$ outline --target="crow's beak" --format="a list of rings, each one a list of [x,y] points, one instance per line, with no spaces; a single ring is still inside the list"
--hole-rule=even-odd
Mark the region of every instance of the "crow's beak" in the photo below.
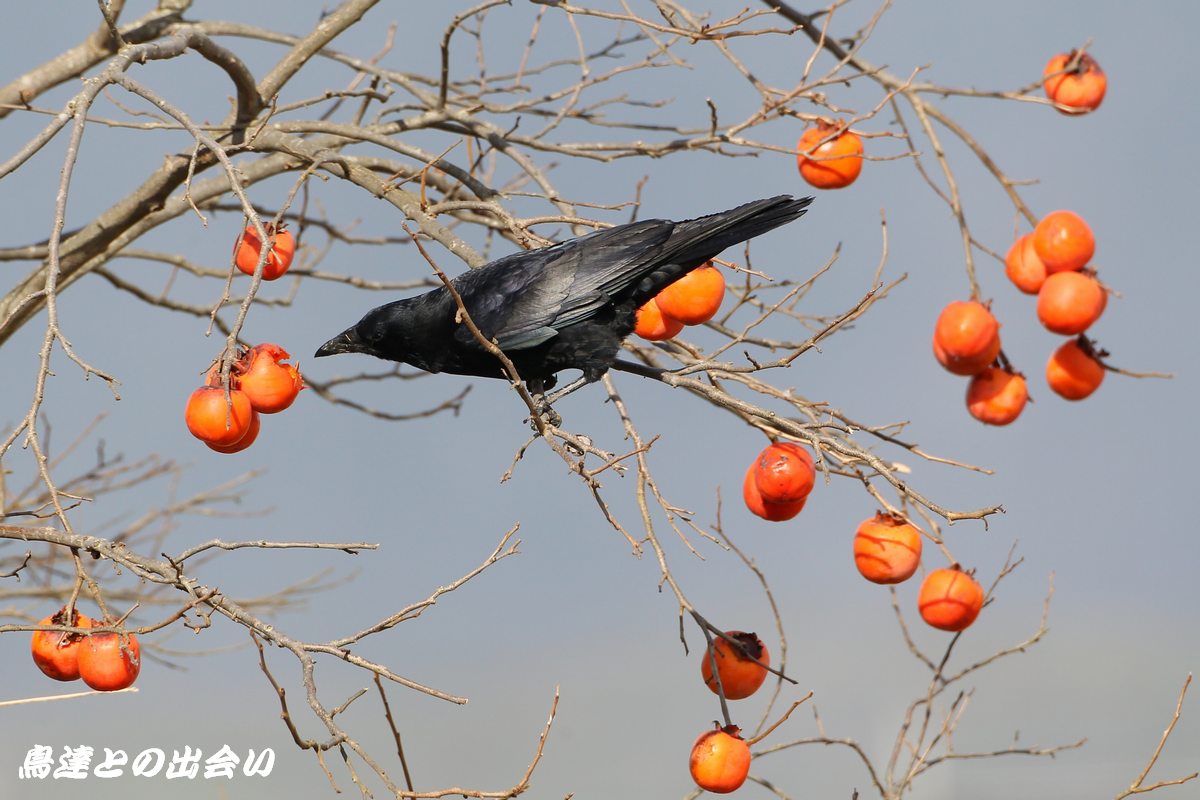
[[[315,357],[320,357],[351,352],[362,352],[362,342],[355,329],[350,327],[325,343],[315,352]]]

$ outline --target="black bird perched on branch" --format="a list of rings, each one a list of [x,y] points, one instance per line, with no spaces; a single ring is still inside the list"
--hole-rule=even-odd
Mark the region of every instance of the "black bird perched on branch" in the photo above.
[[[682,222],[654,219],[616,226],[540,249],[515,253],[460,275],[451,281],[473,323],[509,357],[532,393],[539,394],[554,383],[555,373],[565,369],[581,369],[584,382],[596,381],[613,365],[622,341],[634,331],[636,310],[668,285],[729,247],[785,224],[803,215],[812,198],[795,199],[786,195],[752,202],[730,210]],[[316,352],[316,357],[355,352],[406,363],[426,371],[504,378],[502,366],[456,318],[458,307],[450,292],[443,286],[422,295],[385,304],[368,312],[359,322],[326,342]]]

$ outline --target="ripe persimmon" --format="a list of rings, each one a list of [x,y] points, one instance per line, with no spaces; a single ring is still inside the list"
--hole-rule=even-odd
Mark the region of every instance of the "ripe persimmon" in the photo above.
[[[51,678],[60,681],[73,681],[80,677],[78,663],[79,645],[85,635],[64,631],[35,631],[32,638],[31,649],[33,660],[42,673]],[[90,628],[94,620],[77,611],[69,618],[65,607],[38,622],[39,625],[57,625],[82,628]]]
[[[1046,366],[1046,376],[1048,384],[1053,391],[1067,400],[1081,400],[1091,395],[1101,384],[1105,375],[1105,368],[1096,357],[1090,345],[1081,346],[1079,341],[1072,339],[1060,346],[1050,357]]]
[[[193,435],[209,444],[227,447],[240,441],[249,432],[255,414],[248,397],[238,389],[230,389],[228,404],[223,389],[216,386],[204,386],[195,390],[189,398],[185,410],[185,421],[189,430]]]
[[[1025,234],[1017,239],[1008,251],[1005,262],[1007,276],[1020,291],[1027,294],[1036,294],[1047,277],[1046,267],[1037,254],[1031,234]]]
[[[847,129],[824,143],[818,144],[838,130],[838,125],[822,120],[815,126],[805,131],[798,141],[798,168],[803,179],[814,187],[824,189],[839,189],[850,185],[856,180],[862,170],[864,147],[860,137]]]
[[[803,501],[813,489],[815,482],[815,470],[812,457],[804,447],[791,442],[780,442],[766,446],[754,463],[754,479],[756,487],[763,501],[771,503],[793,503]]]
[[[957,564],[951,567],[933,570],[926,577],[919,591],[918,600],[919,612],[926,623],[938,629],[955,632],[962,631],[973,623],[979,614],[985,599],[983,588],[972,576],[961,570]]]
[[[1056,110],[1069,115],[1080,115],[1095,110],[1101,103],[1106,93],[1107,77],[1095,59],[1085,52],[1078,55],[1077,65],[1068,70],[1078,51],[1074,50],[1068,53],[1061,53],[1051,58],[1044,69],[1044,87],[1047,95],[1056,105]]]
[[[740,728],[734,724],[706,731],[697,738],[691,751],[689,765],[691,776],[698,786],[707,791],[715,793],[730,793],[739,788],[745,781],[748,774],[751,758],[749,746],[740,736]]]
[[[935,325],[933,348],[936,359],[949,371],[958,375],[974,375],[989,366],[1000,352],[999,324],[986,306],[978,301],[952,301],[942,311]]]
[[[1036,225],[1032,234],[1034,250],[1044,265],[1048,275],[1064,271],[1077,271],[1086,266],[1093,256],[1096,248],[1095,237],[1090,227],[1079,215],[1067,210],[1058,210],[1045,215]]]
[[[804,508],[807,498],[794,502],[773,503],[764,500],[757,487],[754,475],[756,462],[750,465],[746,472],[743,484],[743,498],[747,507],[753,514],[769,521],[785,521],[793,518],[799,514]]]
[[[1102,314],[1107,304],[1107,293],[1094,276],[1080,272],[1061,272],[1049,276],[1038,294],[1037,315],[1044,326],[1052,332],[1067,335],[1076,335],[1086,331]]]
[[[977,419],[987,424],[1000,426],[1010,424],[1020,415],[1028,400],[1028,393],[1025,379],[1019,374],[997,367],[989,367],[973,377],[968,386],[966,400],[969,413]]]
[[[107,632],[87,635],[79,648],[78,663],[80,676],[89,687],[99,691],[115,691],[126,688],[134,683],[140,672],[140,648],[136,635]]]
[[[769,653],[762,641],[753,632],[727,631],[726,635],[735,640],[740,645],[741,650],[720,637],[714,637],[713,642],[702,654],[701,671],[703,680],[714,693],[718,693],[718,685],[712,667],[714,658],[717,666],[716,673],[725,696],[729,700],[743,699],[752,695],[762,686],[769,672],[763,665],[770,665]]]
[[[295,238],[282,224],[277,227],[269,223],[265,227],[270,238],[268,255],[263,268],[262,279],[269,281],[279,278],[290,268],[295,255]],[[260,256],[261,244],[258,234],[253,225],[247,225],[242,236],[235,244],[235,263],[239,270],[248,275],[253,275]]]
[[[289,407],[303,388],[303,379],[298,369],[295,365],[280,363],[291,357],[289,353],[274,343],[264,343],[251,348],[244,358],[246,365],[238,377],[239,387],[246,395],[255,411],[265,414],[279,413]]]
[[[873,518],[863,521],[857,529],[853,544],[854,559],[858,571],[869,581],[880,584],[895,584],[905,581],[914,574],[920,563],[922,544],[920,533],[915,527],[898,515],[879,511]]]
[[[707,321],[713,317],[719,309],[725,293],[725,281],[721,272],[710,261],[692,270],[660,291],[654,299],[661,313],[686,325],[696,325]]]
[[[228,454],[240,452],[250,447],[254,442],[259,434],[261,426],[260,417],[257,411],[253,411],[249,428],[240,440],[230,445],[217,445],[210,442],[205,442],[206,446],[217,452]]]
[[[635,334],[649,341],[660,341],[670,339],[677,335],[684,327],[683,323],[662,313],[655,299],[653,298],[639,308],[636,313],[636,321]]]

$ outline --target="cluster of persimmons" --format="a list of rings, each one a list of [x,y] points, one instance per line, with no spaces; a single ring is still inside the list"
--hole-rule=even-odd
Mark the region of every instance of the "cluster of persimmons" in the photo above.
[[[1081,400],[1092,394],[1102,383],[1107,366],[1101,361],[1104,353],[1084,334],[1106,309],[1108,291],[1089,264],[1096,250],[1096,238],[1087,223],[1073,211],[1057,210],[1042,217],[1032,231],[1016,239],[1005,258],[1005,273],[1019,291],[1036,296],[1036,316],[1048,331],[1070,337],[1051,354],[1045,369],[1047,383],[1054,392],[1068,400]],[[936,322],[933,339],[934,356],[949,372],[970,377],[965,401],[970,414],[986,424],[1007,425],[1019,417],[1029,399],[1025,377],[1013,368],[1001,351],[1000,326],[986,303],[973,299],[947,304]],[[1104,97],[1107,80],[1095,60],[1081,51],[1056,55],[1045,67],[1045,91],[1061,113],[1075,115],[1096,109]]]
[[[91,688],[100,691],[114,691],[130,687],[139,675],[141,663],[139,645],[135,634],[111,632],[83,633],[88,629],[95,627],[107,627],[107,623],[99,622],[73,609],[65,607],[38,622],[41,626],[59,626],[60,630],[41,630],[33,633],[31,649],[34,662],[46,676],[59,681],[72,681],[81,679]]]
[[[291,356],[278,344],[265,343],[250,347],[242,347],[230,365],[227,393],[219,358],[208,371],[205,384],[191,394],[185,407],[185,421],[190,432],[212,449],[221,453],[235,453],[246,449],[256,440],[260,429],[259,415],[278,413],[290,407],[303,387],[303,379],[296,365],[282,363]],[[271,239],[262,274],[263,280],[274,280],[282,276],[291,265],[295,250],[295,241],[291,233],[281,227],[268,226]],[[248,226],[235,244],[235,264],[242,273],[253,275],[260,259],[261,243],[253,226]]]
[[[1087,266],[1095,250],[1095,238],[1086,223],[1071,211],[1056,211],[1045,216],[1030,234],[1020,237],[1009,252],[1005,267],[1010,280],[1023,292],[1037,295],[1037,316],[1048,330],[1071,337],[1049,359],[1046,378],[1054,391],[1071,401],[1085,398],[1100,385],[1105,369],[1099,352],[1083,334],[1104,310],[1108,293]],[[999,324],[985,303],[971,300],[951,302],[937,320],[933,342],[935,357],[951,373],[971,377],[966,399],[970,414],[987,423],[1001,425],[1014,421],[1028,399],[1024,378],[1011,367],[1001,351]],[[743,498],[748,509],[760,518],[777,522],[793,519],[802,511],[815,484],[814,460],[805,448],[793,442],[776,442],[766,447],[750,465],[743,480]],[[884,585],[900,584],[915,574],[921,562],[922,540],[920,531],[899,514],[880,511],[859,525],[852,543],[855,565],[865,580]],[[712,639],[701,660],[701,677],[708,687],[728,700],[747,699],[763,685],[771,665],[768,649],[755,633],[732,630]],[[851,185],[861,173],[864,151],[862,140],[844,124],[821,119],[798,140],[798,168],[803,179],[818,189],[838,189]],[[685,325],[706,322],[718,310],[725,285],[710,263],[702,280],[675,283],[639,312],[637,334],[649,340],[670,339]],[[918,592],[917,609],[926,624],[945,631],[962,632],[974,622],[986,601],[986,592],[972,574],[957,565],[928,571]],[[717,726],[702,733],[693,745],[689,764],[692,777],[701,788],[714,793],[729,793],[742,786],[748,775],[752,754],[737,725]],[[1056,55],[1044,68],[1044,90],[1063,114],[1084,114],[1100,106],[1107,82],[1096,61],[1082,50]],[[674,310],[685,303],[705,311],[685,319]]]

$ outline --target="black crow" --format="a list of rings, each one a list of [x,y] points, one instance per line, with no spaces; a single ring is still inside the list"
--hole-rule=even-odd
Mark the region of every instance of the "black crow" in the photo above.
[[[541,249],[513,253],[451,280],[474,324],[509,357],[532,392],[539,394],[554,383],[555,373],[570,368],[582,370],[584,381],[596,381],[613,365],[622,341],[634,331],[636,310],[668,285],[731,246],[788,223],[802,215],[813,198],[796,199],[785,195],[749,203],[730,210],[682,222],[654,219],[616,226]],[[368,312],[360,321],[323,344],[315,353],[316,357],[357,352],[408,364],[426,371],[490,377],[505,377],[498,359],[481,347],[466,325],[456,321],[457,305],[445,286],[422,295],[385,304]]]

